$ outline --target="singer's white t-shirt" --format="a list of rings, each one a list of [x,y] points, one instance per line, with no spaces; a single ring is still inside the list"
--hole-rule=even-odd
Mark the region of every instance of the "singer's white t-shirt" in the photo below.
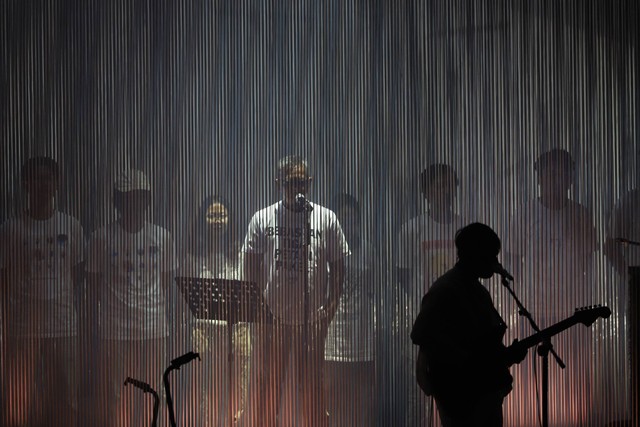
[[[74,298],[73,268],[83,261],[85,244],[83,230],[80,224],[75,218],[60,212],[55,212],[52,217],[46,220],[35,220],[25,216],[8,220],[0,229],[0,266],[6,267],[9,290],[10,306],[8,316],[8,333],[13,336],[30,337],[68,337],[77,335],[77,322]]]
[[[167,337],[168,333],[166,314],[166,289],[162,288],[161,279],[162,273],[175,271],[178,266],[173,239],[168,231],[156,225],[145,223],[141,230],[135,233],[126,232],[118,223],[114,222],[94,232],[90,240],[87,261],[87,271],[93,273],[101,273],[103,278],[101,293],[100,320],[102,338],[113,340],[141,340]]]
[[[264,297],[274,316],[286,324],[302,324],[304,320],[304,258],[307,247],[305,243],[306,213],[288,210],[281,201],[255,213],[250,222],[242,250],[243,252],[263,255],[263,275],[265,282]],[[327,304],[328,290],[328,269],[329,263],[340,260],[350,253],[341,228],[335,214],[330,210],[311,202],[310,224],[311,228],[308,261],[309,308],[310,322],[318,319],[321,314],[318,310]]]

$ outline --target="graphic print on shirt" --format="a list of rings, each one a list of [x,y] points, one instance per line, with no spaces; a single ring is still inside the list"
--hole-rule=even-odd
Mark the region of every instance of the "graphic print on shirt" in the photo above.
[[[285,271],[289,276],[295,276],[305,271],[305,252],[308,251],[308,266],[310,267],[313,260],[313,249],[314,245],[307,246],[305,236],[305,227],[291,227],[278,226],[274,227],[267,227],[265,234],[267,238],[275,240],[274,251],[275,271]],[[311,229],[310,232],[310,237],[315,240],[319,240],[323,236],[321,232]]]
[[[42,287],[39,292],[45,299],[49,300],[57,298],[60,290],[50,284],[57,284],[57,280],[63,275],[65,259],[69,250],[68,245],[69,240],[67,234],[42,235],[30,233],[24,237],[23,243],[28,262],[26,276],[36,283],[41,283]]]
[[[111,264],[114,271],[118,271],[122,277],[126,277],[127,283],[135,289],[141,289],[145,287],[148,280],[156,274],[158,270],[158,264],[159,248],[155,245],[137,247],[134,252],[129,248],[115,248],[111,254]]]

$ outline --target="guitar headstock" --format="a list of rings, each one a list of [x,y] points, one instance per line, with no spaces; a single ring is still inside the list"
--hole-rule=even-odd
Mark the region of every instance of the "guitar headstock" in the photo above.
[[[599,318],[607,318],[611,315],[611,311],[608,307],[600,305],[595,305],[591,306],[576,308],[574,315],[572,317],[576,319],[576,321],[581,323],[586,326],[590,326]]]

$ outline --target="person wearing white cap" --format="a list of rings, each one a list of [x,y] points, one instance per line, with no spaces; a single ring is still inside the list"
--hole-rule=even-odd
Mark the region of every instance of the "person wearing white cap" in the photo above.
[[[55,198],[59,184],[59,167],[54,159],[47,157],[33,157],[22,166],[22,185],[27,194],[28,206],[18,217],[10,219],[0,227],[0,267],[4,266],[6,281],[0,284],[0,293],[3,297],[2,306],[6,330],[2,338],[7,342],[7,360],[8,374],[2,395],[5,400],[0,422],[4,426],[75,425],[77,417],[77,343],[78,329],[74,293],[81,276],[85,242],[83,228],[76,219],[56,209]]]
[[[99,329],[101,344],[104,395],[102,399],[104,406],[97,418],[106,425],[138,426],[148,423],[152,416],[151,401],[137,391],[132,390],[123,395],[123,382],[128,376],[148,383],[156,390],[160,389],[160,375],[164,369],[166,344],[168,333],[166,314],[166,292],[172,280],[172,273],[178,266],[173,239],[167,230],[146,221],[146,215],[151,199],[151,186],[145,174],[136,170],[122,172],[114,184],[114,205],[121,215],[118,220],[94,232],[90,240],[87,261],[87,268],[90,290],[94,296],[94,305],[99,301]]]

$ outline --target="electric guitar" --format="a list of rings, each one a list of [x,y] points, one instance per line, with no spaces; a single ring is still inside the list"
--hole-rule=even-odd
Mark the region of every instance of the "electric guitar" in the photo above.
[[[580,323],[588,327],[592,325],[598,318],[607,318],[611,315],[611,311],[607,306],[596,305],[576,309],[573,315],[522,340],[514,342],[509,348],[515,352],[519,352],[534,346],[570,328]],[[420,387],[427,395],[431,395],[433,390],[431,382],[429,378],[429,369],[425,354],[420,350],[418,357],[416,368],[417,381]]]
[[[611,315],[611,311],[608,307],[599,305],[589,306],[576,309],[573,315],[528,337],[514,343],[511,347],[516,346],[523,349],[532,347],[573,326],[580,323],[588,327],[592,325],[598,318],[607,318]]]

